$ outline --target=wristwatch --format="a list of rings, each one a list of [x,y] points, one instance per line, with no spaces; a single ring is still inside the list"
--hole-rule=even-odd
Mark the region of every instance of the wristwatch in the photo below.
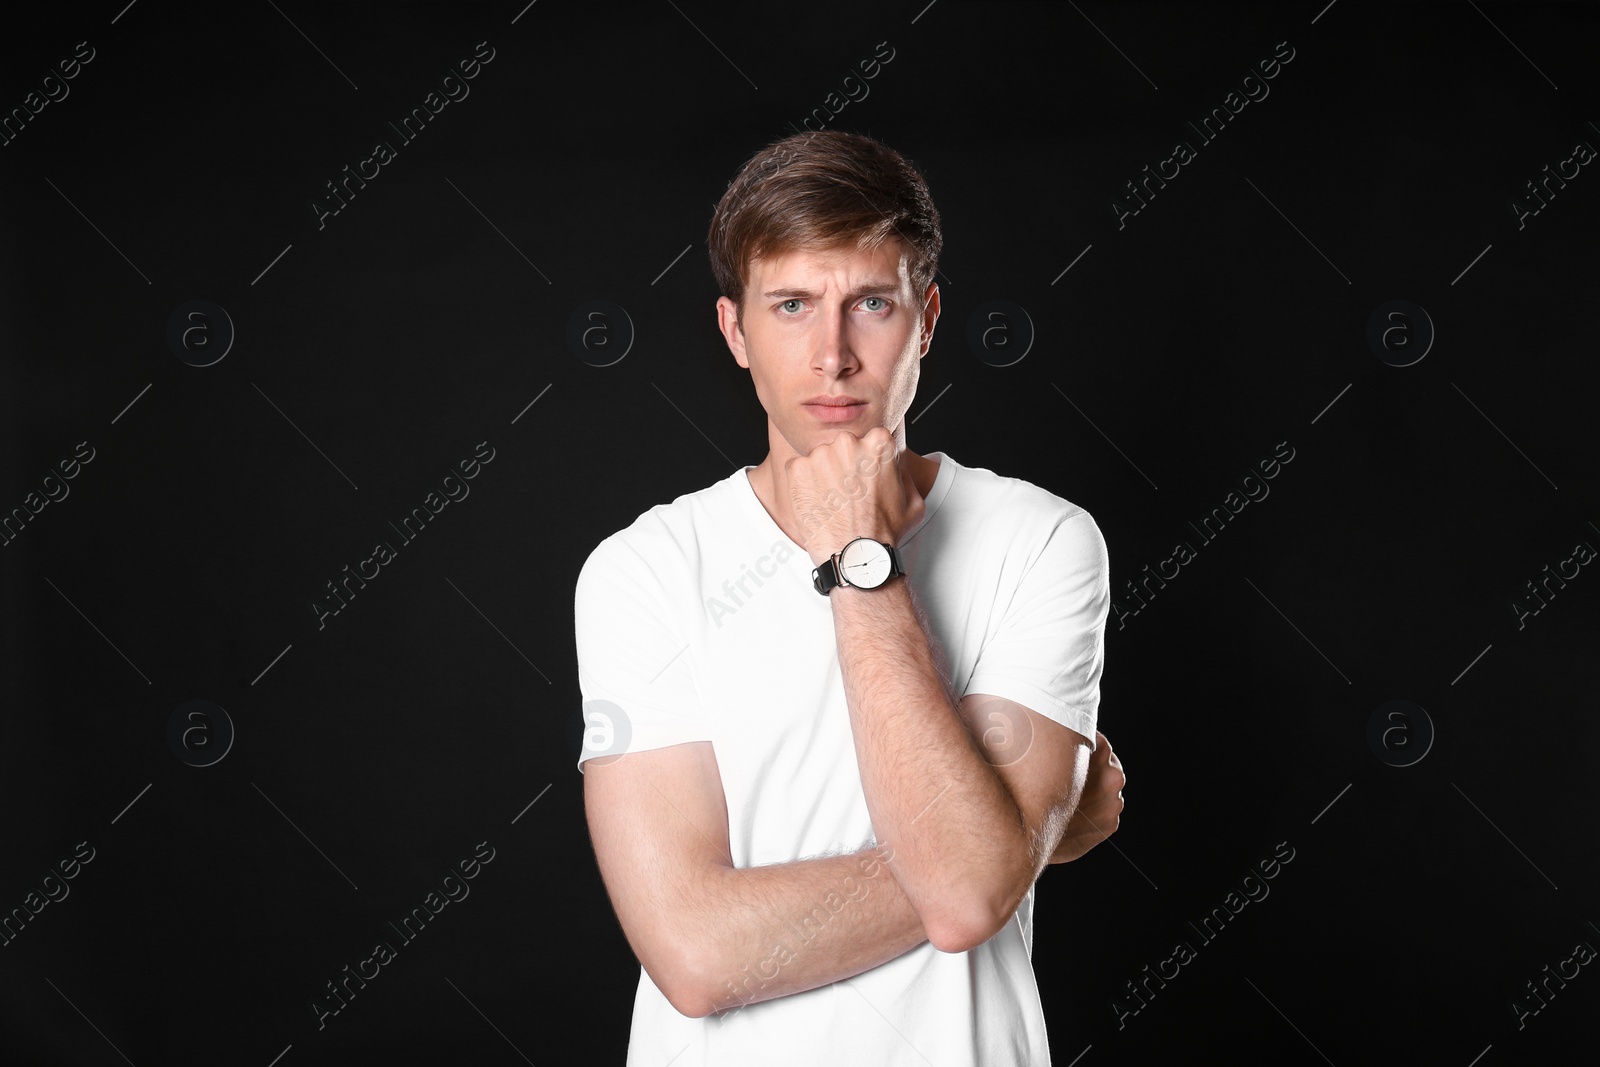
[[[906,574],[897,550],[890,544],[866,537],[860,537],[851,541],[839,552],[830,557],[813,570],[813,585],[818,593],[827,597],[836,586],[845,585],[862,589],[874,589],[882,587],[892,578]]]

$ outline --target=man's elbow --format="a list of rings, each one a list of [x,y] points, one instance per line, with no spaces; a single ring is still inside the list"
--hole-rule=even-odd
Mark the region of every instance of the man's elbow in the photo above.
[[[710,964],[697,958],[697,954],[689,949],[676,953],[674,965],[658,970],[646,968],[652,981],[674,1009],[687,1018],[704,1018],[725,1005],[717,1003],[718,995]]]
[[[695,1019],[707,1017],[716,1010],[710,999],[703,990],[691,985],[662,989],[663,994],[675,1010],[685,1017]]]
[[[960,907],[947,909],[941,914],[923,922],[929,940],[937,950],[948,953],[958,953],[970,951],[994,937],[1009,921],[1015,910],[1015,904],[1006,912],[989,902],[975,899]]]
[[[1032,882],[1021,882],[1021,874],[1001,885],[984,887],[987,892],[972,892],[958,904],[940,909],[938,914],[924,917],[924,928],[935,948],[948,953],[966,952],[990,940],[1011,921]]]
[[[992,938],[1003,924],[996,925],[986,921],[958,921],[928,927],[929,940],[939,951],[952,954],[970,951]]]

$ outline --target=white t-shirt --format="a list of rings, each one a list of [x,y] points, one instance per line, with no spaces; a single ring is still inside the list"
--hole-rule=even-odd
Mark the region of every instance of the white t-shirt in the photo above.
[[[733,864],[742,868],[852,852],[878,845],[863,793],[838,657],[831,603],[813,589],[810,557],[771,518],[748,479],[748,465],[711,486],[652,508],[598,545],[581,569],[575,596],[576,647],[587,730],[579,760],[703,740],[712,742],[726,797]],[[983,693],[1013,700],[1094,740],[1110,593],[1107,549],[1089,512],[1026,481],[963,465],[936,451],[938,470],[921,520],[895,546],[946,657],[956,694]],[[1031,888],[1010,924],[969,953],[943,953],[928,942],[849,980],[695,1019],[678,1013],[641,967],[632,1020],[628,1067],[704,1067],[730,1065],[1037,1067],[1050,1063],[1044,1020],[1031,961],[1033,895]]]

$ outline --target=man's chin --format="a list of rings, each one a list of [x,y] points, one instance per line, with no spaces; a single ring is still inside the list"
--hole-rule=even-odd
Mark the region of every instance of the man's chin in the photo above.
[[[808,426],[799,434],[781,434],[798,455],[805,456],[821,445],[828,444],[839,439],[841,435],[847,434],[859,438],[864,436],[877,424],[863,425],[853,423],[830,426]]]

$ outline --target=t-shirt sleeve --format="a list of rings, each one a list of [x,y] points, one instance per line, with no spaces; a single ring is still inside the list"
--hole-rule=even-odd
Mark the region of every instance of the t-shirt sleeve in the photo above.
[[[980,651],[967,691],[1010,699],[1095,741],[1100,682],[1104,661],[1104,633],[1110,605],[1109,559],[1105,541],[1090,513],[1080,509],[1056,522],[1042,548],[1022,577],[998,630]]]
[[[575,636],[584,731],[578,762],[580,773],[585,760],[711,739],[694,684],[689,641],[671,605],[684,603],[671,588],[673,573],[665,560],[650,561],[634,546],[613,535],[592,551],[579,574],[574,597]]]

